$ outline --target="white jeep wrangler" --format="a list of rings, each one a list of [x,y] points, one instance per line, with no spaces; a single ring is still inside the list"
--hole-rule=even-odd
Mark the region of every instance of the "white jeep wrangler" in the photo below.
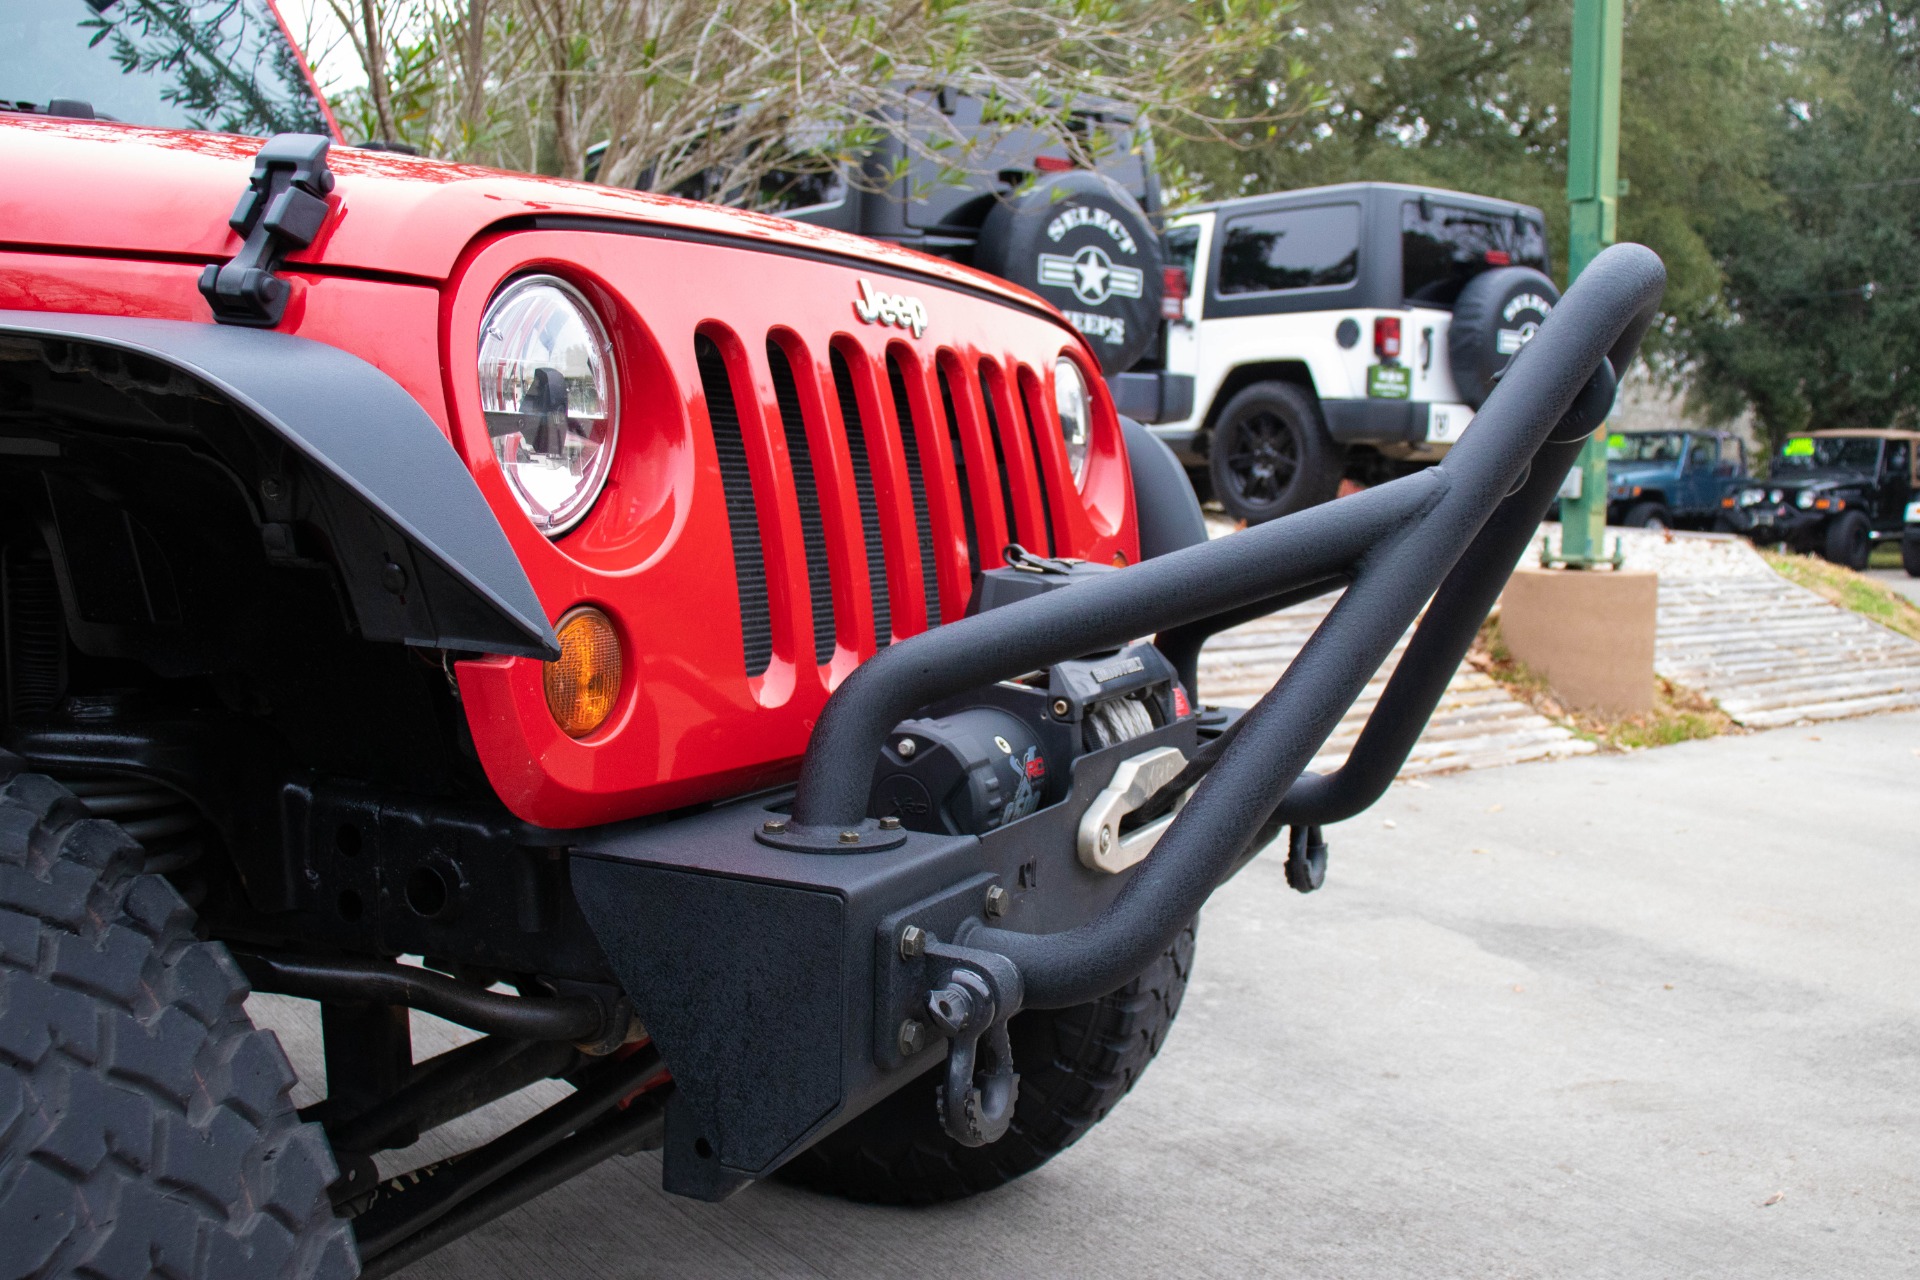
[[[1236,199],[1194,207],[1167,222],[1167,258],[1195,283],[1165,335],[1164,372],[1193,377],[1193,399],[1185,417],[1150,426],[1185,462],[1203,495],[1209,487],[1231,516],[1253,522],[1268,520],[1332,498],[1345,475],[1369,484],[1439,459],[1462,432],[1515,351],[1528,340],[1560,296],[1551,281],[1543,215],[1535,208],[1495,199],[1398,184],[1356,183]]]

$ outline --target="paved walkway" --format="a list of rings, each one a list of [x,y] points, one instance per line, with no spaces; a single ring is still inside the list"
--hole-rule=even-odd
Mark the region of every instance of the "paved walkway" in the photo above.
[[[1756,728],[1920,707],[1920,645],[1781,578],[1744,540],[1720,535],[1676,534],[1671,539],[1642,531],[1609,529],[1608,538],[1623,537],[1629,562],[1660,574],[1655,669],[1664,677],[1713,697],[1736,722]],[[1400,775],[1407,776],[1584,754],[1595,748],[1541,716],[1480,672],[1463,664]],[[1200,665],[1201,697],[1211,703],[1245,707],[1269,690],[1338,597],[1336,593],[1221,634],[1208,645]],[[1342,762],[1404,649],[1405,637],[1310,767],[1321,772]],[[1231,532],[1223,522],[1213,521],[1215,537]]]
[[[1328,885],[1308,898],[1290,892],[1271,854],[1250,865],[1203,913],[1193,984],[1161,1056],[1109,1118],[1050,1166],[996,1193],[922,1212],[853,1205],[764,1184],[716,1206],[663,1196],[656,1157],[615,1159],[406,1271],[406,1280],[763,1280],[1287,1277],[1292,1280],[1459,1276],[1565,1280],[1878,1278],[1920,1275],[1920,1092],[1920,948],[1920,852],[1913,837],[1920,782],[1920,715],[1900,715],[1438,778],[1392,791],[1373,812],[1333,829]],[[303,1071],[318,1072],[317,1055],[296,1037]]]
[[[1484,674],[1462,664],[1399,776],[1485,767],[1589,753],[1596,748],[1538,714]],[[1272,687],[1338,598],[1337,592],[1217,635],[1204,650],[1199,672],[1202,700],[1216,705],[1249,706]],[[1404,651],[1405,635],[1309,768],[1323,772],[1343,762]],[[1215,538],[1231,533],[1231,526],[1217,519],[1208,522]]]
[[[1481,672],[1463,664],[1454,676],[1439,706],[1401,772],[1402,777],[1465,768],[1480,768],[1591,752],[1596,748],[1548,720]],[[1213,639],[1203,653],[1199,674],[1203,700],[1217,705],[1249,706],[1270,689],[1339,596],[1335,594],[1226,632]],[[1319,772],[1336,767],[1345,759],[1403,652],[1408,637],[1404,636],[1309,768]]]
[[[1867,571],[1868,575],[1885,586],[1904,595],[1920,605],[1920,579],[1908,574],[1901,568],[1878,568]]]
[[[1656,669],[1666,678],[1711,695],[1736,722],[1756,728],[1920,707],[1920,644],[1827,601],[1781,577],[1745,542],[1737,538],[1681,534],[1668,541],[1657,535],[1627,530],[1626,551],[1631,563],[1656,569],[1660,575]]]

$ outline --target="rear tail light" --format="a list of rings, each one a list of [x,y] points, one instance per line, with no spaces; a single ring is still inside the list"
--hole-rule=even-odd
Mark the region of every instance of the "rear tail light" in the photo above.
[[[1034,167],[1037,171],[1045,173],[1070,171],[1076,167],[1070,158],[1045,155],[1039,155],[1034,158]]]
[[[1384,360],[1396,359],[1402,354],[1402,336],[1401,321],[1399,317],[1376,317],[1374,321],[1373,338],[1376,356]]]
[[[1172,320],[1180,319],[1183,314],[1183,304],[1189,292],[1188,272],[1182,267],[1168,266],[1163,268],[1162,318]]]
[[[1487,264],[1493,266],[1506,266],[1511,264],[1511,256],[1508,251],[1495,249],[1485,251],[1484,259]]]

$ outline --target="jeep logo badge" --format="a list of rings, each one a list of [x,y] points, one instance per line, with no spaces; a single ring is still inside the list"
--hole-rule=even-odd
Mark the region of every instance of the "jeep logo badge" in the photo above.
[[[875,288],[867,278],[860,278],[858,282],[861,296],[853,302],[854,313],[861,322],[869,324],[892,325],[911,330],[916,339],[922,335],[929,323],[927,311],[921,299],[911,295],[889,293]]]

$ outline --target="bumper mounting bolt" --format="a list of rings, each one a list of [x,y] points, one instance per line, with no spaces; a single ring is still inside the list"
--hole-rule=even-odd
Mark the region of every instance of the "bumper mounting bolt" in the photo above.
[[[1002,886],[994,885],[986,891],[984,903],[986,914],[991,917],[1000,917],[1004,915],[1010,903],[1010,894]]]
[[[898,939],[898,949],[902,959],[911,959],[924,954],[927,941],[927,932],[918,926],[909,925],[901,930]]]
[[[841,832],[839,836],[840,843],[849,845],[859,843],[861,838],[860,833],[856,830],[849,829]]]
[[[1099,851],[1104,854],[1110,851],[1113,840],[1113,829],[1109,826],[1103,826],[1100,830],[1098,838]]]
[[[894,815],[889,815],[879,818],[878,823],[881,830],[888,831],[900,830],[902,824],[901,819]]]
[[[896,745],[896,753],[903,758],[911,758],[917,750],[917,742],[911,738],[902,738]]]
[[[909,1018],[902,1022],[898,1032],[897,1045],[902,1056],[910,1057],[918,1053],[926,1045],[926,1026],[916,1019]]]
[[[788,827],[788,820],[781,818],[770,818],[763,823],[763,831],[772,834],[777,834],[786,831]]]

